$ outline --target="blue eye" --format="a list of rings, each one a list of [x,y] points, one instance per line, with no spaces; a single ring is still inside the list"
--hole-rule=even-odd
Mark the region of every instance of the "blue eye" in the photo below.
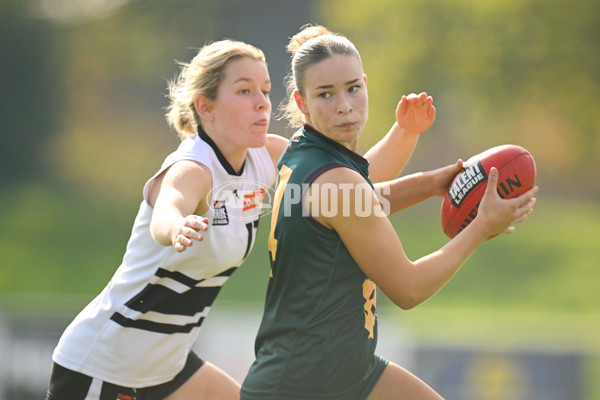
[[[325,99],[326,99],[332,96],[331,95],[329,92],[324,92],[322,93],[321,93],[317,96],[322,98]]]
[[[360,86],[356,85],[355,86],[351,86],[348,90],[349,93],[353,93],[359,90]]]

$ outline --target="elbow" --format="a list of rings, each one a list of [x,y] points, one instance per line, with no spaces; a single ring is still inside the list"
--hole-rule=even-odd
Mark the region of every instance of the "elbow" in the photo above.
[[[403,299],[401,300],[395,301],[394,303],[403,310],[407,311],[412,309],[421,303],[412,299]]]
[[[156,225],[151,223],[150,226],[150,234],[151,236],[154,240],[155,241],[161,245],[165,246],[169,246],[172,244],[170,238],[169,238],[161,232],[161,231]]]
[[[418,304],[410,303],[412,304],[408,304],[400,306],[401,309],[405,311],[407,311],[413,309]]]
[[[408,290],[403,290],[401,294],[393,299],[394,304],[395,304],[399,307],[404,310],[410,310],[421,304],[425,299],[415,291],[410,289]]]
[[[159,236],[157,236],[153,234],[151,234],[151,235],[155,242],[156,242],[161,245],[166,246],[170,245],[170,243],[168,243],[163,239]]]

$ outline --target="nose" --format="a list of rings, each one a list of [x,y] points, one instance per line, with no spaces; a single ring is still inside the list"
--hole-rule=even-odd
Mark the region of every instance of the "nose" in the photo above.
[[[261,111],[270,109],[271,105],[271,102],[269,96],[265,94],[261,91],[258,91],[256,102],[257,109]]]
[[[352,110],[352,105],[349,98],[346,96],[339,96],[339,99],[337,105],[337,112],[340,114],[347,114],[351,112]]]

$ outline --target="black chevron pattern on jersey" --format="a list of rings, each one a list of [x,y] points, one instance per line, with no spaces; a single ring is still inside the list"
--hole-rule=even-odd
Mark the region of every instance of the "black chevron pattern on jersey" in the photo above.
[[[111,320],[124,327],[134,328],[157,333],[171,334],[180,333],[188,333],[193,329],[200,326],[205,318],[202,317],[196,322],[188,324],[182,325],[159,323],[152,321],[138,319],[136,320],[128,318],[117,312],[116,312],[111,316]]]
[[[129,318],[116,311],[110,319],[124,327],[135,328],[153,332],[169,334],[176,333],[186,333],[202,324],[204,316],[200,316],[197,320],[181,325],[154,321],[143,318],[143,314],[150,312],[172,316],[176,315],[180,316],[193,317],[212,305],[224,282],[217,286],[195,286],[206,280],[195,280],[177,271],[170,271],[159,268],[155,275],[159,277],[171,279],[190,288],[181,293],[159,283],[150,284],[124,304],[130,309],[142,313],[137,319]],[[230,277],[238,267],[233,267],[215,276],[218,277]]]

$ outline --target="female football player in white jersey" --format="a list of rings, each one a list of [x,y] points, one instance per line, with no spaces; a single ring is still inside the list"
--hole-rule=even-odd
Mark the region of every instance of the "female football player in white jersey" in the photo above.
[[[259,49],[238,41],[224,40],[205,45],[190,62],[183,65],[179,77],[170,83],[170,104],[165,117],[183,140],[178,149],[167,157],[159,170],[144,185],[143,197],[122,262],[107,286],[74,320],[64,332],[53,354],[54,365],[46,400],[121,399],[239,399],[240,384],[215,366],[202,360],[191,351],[201,325],[221,287],[247,256],[253,245],[265,189],[274,184],[276,177],[276,165],[287,144],[287,139],[267,133],[271,111],[269,95],[271,84],[264,55]],[[397,121],[387,135],[366,154],[373,161],[372,178],[377,181],[395,177],[404,166],[417,142],[418,135],[431,125],[435,117],[435,109],[426,93],[409,98],[403,97],[396,110]]]

